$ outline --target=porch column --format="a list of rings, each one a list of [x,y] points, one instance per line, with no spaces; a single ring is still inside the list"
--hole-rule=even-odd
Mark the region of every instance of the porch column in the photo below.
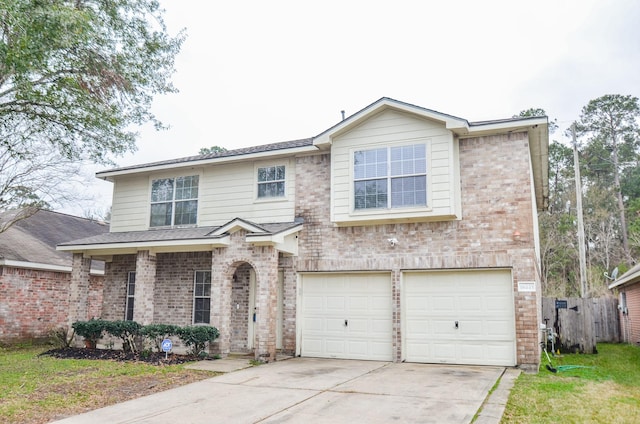
[[[74,253],[72,261],[72,269],[70,286],[69,301],[68,325],[71,326],[72,323],[78,321],[85,321],[89,319],[88,315],[89,305],[88,294],[89,296],[89,285],[91,258],[85,258],[82,253]]]
[[[255,352],[255,356],[256,360],[268,362],[274,361],[276,357],[276,332],[277,310],[277,292],[278,270],[278,252],[274,247],[268,246],[257,248],[262,250],[260,265],[262,265],[260,269],[256,271],[256,302],[258,306],[256,313],[257,328]]]
[[[156,256],[147,250],[137,252],[134,303],[133,320],[142,325],[147,325],[153,323],[154,313],[154,294],[156,274]]]
[[[211,301],[210,305],[211,317],[211,325],[219,330],[219,336],[211,346],[211,352],[223,355],[229,354],[231,350],[231,308],[232,288],[231,277],[225,273],[226,268],[222,265],[224,261],[220,260],[221,249],[214,249],[214,254],[212,260],[211,287]]]

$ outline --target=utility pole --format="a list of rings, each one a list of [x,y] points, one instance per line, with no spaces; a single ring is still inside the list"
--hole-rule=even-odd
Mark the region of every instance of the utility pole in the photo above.
[[[576,137],[575,130],[575,122],[571,127],[573,142],[574,166],[576,193],[576,204],[577,210],[579,257],[579,268],[581,297],[585,298],[587,294],[586,267],[585,234],[584,227],[582,201],[582,196],[581,179],[579,165],[579,160]]]

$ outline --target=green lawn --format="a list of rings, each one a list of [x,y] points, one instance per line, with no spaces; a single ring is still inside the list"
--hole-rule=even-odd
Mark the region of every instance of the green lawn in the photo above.
[[[213,373],[185,369],[183,365],[173,365],[159,366],[133,362],[129,363],[105,360],[58,359],[39,355],[51,346],[28,346],[24,347],[0,348],[0,423],[45,423],[54,419],[87,411],[133,398],[186,384],[217,375]]]
[[[546,370],[547,358],[543,355],[539,374],[521,374],[512,390],[501,423],[640,423],[640,347],[622,344],[598,344],[598,355],[567,354],[551,358],[553,366],[559,370],[556,374]],[[577,365],[585,368],[565,369],[570,365]]]

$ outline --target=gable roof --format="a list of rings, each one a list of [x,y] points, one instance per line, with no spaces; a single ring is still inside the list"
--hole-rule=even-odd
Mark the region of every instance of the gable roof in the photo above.
[[[83,237],[108,233],[109,225],[101,222],[46,210],[40,210],[32,216],[17,222],[0,234],[0,265],[8,265],[26,268],[48,269],[62,271],[70,271],[72,263],[72,254],[68,252],[57,251],[55,245]],[[15,212],[9,211],[0,214],[0,221],[9,217]],[[94,264],[96,269],[100,268],[99,264]]]
[[[528,136],[537,206],[538,210],[546,210],[548,206],[549,191],[548,156],[549,141],[548,132],[548,120],[546,116],[541,117],[513,118],[485,121],[470,122],[464,119],[386,97],[384,97],[369,105],[313,138],[314,146],[326,149],[330,146],[334,138],[354,128],[373,116],[385,110],[390,109],[410,114],[425,119],[441,123],[445,128],[453,132],[459,138],[464,138],[515,132],[527,132]]]
[[[96,177],[112,181],[115,176],[175,168],[183,166],[194,166],[283,155],[312,152],[329,148],[333,138],[348,131],[374,115],[386,109],[393,109],[441,123],[460,138],[515,132],[528,132],[537,207],[540,211],[548,208],[549,187],[548,182],[548,117],[513,118],[485,121],[470,122],[465,119],[393,99],[388,97],[383,97],[374,102],[314,137],[250,147],[203,155],[193,156],[119,168],[98,172]]]
[[[640,262],[633,267],[618,278],[607,287],[610,289],[627,286],[637,283],[640,283]]]

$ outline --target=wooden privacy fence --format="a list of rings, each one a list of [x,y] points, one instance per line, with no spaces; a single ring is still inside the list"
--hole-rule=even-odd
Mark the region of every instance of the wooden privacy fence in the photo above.
[[[614,298],[542,298],[542,307],[543,323],[552,328],[557,335],[554,348],[562,352],[585,353],[597,353],[596,342],[620,342],[620,326],[617,306],[618,300]]]

